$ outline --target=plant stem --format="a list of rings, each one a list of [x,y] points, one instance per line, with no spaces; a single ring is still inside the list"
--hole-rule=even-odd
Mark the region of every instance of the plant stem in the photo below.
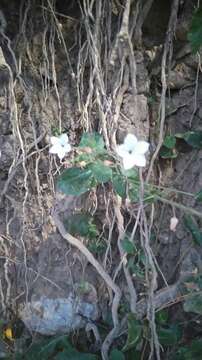
[[[181,210],[185,212],[198,217],[202,219],[202,213],[192,208],[189,208],[182,204],[180,204],[174,201],[163,198],[157,195],[154,195],[155,199],[159,201],[173,206],[180,209]]]

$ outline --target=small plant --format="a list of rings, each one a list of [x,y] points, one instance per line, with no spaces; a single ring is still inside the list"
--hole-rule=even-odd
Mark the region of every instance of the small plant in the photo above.
[[[159,154],[161,158],[166,159],[173,159],[177,157],[179,152],[178,149],[178,141],[181,141],[189,145],[191,148],[196,149],[202,149],[202,131],[187,131],[189,132],[182,133],[178,133],[174,135],[167,135],[165,138]]]
[[[60,174],[57,183],[58,189],[68,195],[80,196],[93,190],[94,192],[105,184],[115,196],[129,203],[137,203],[141,201],[145,204],[157,201],[161,201],[183,210],[189,216],[185,216],[185,224],[188,230],[192,234],[193,240],[198,245],[202,245],[201,233],[193,217],[195,215],[201,218],[201,214],[194,209],[190,209],[179,203],[170,200],[170,194],[180,195],[185,193],[178,190],[160,187],[150,183],[144,183],[141,170],[138,174],[137,167],[146,167],[146,159],[145,155],[149,148],[149,144],[144,141],[138,141],[134,135],[128,134],[122,144],[117,146],[116,153],[106,151],[102,136],[97,133],[84,133],[78,146],[73,148],[69,144],[67,136],[62,138],[66,143],[61,151],[61,138],[53,140],[55,144],[49,151],[58,155],[61,161],[71,149],[74,153],[73,158],[66,169]],[[139,350],[144,348],[149,342],[151,329],[147,322],[138,320],[130,311],[126,309],[127,319],[127,339],[125,344],[121,349],[116,348],[112,350],[109,356],[111,360],[118,359],[122,360],[127,359],[130,352],[138,359],[141,355]],[[129,231],[122,234],[120,243],[124,265],[130,273],[141,285],[145,290],[145,278],[149,276],[145,271],[150,271],[151,262],[148,266],[148,255],[143,245],[139,247],[140,239],[135,244]],[[97,254],[103,251],[103,245],[94,218],[90,213],[82,212],[76,212],[65,221],[65,227],[71,235],[85,239],[85,245],[92,253]],[[166,317],[162,314],[157,315],[156,326],[156,331],[161,345],[169,349],[173,346],[181,346],[182,333],[181,328],[178,324],[169,324]],[[181,139],[194,148],[198,149],[202,148],[201,132],[185,132],[187,133],[166,136],[160,154],[161,158],[175,158],[177,154],[177,140]],[[189,295],[189,300],[185,301],[184,310],[192,312],[194,308],[198,314],[201,310],[200,297],[195,293]],[[174,232],[180,220],[174,216],[170,220],[170,230]],[[201,202],[201,191],[196,194],[187,194]]]

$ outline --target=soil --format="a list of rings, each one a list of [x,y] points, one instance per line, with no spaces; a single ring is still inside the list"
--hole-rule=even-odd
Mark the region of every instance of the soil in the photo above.
[[[161,99],[161,59],[171,8],[171,1],[155,1],[151,8],[142,28],[142,39],[138,44],[132,43],[136,68],[136,91],[131,73],[131,56],[128,49],[121,46],[113,67],[110,62],[111,51],[115,44],[123,12],[122,1],[104,1],[105,15],[95,23],[95,13],[86,25],[82,11],[85,1],[79,6],[74,0],[67,3],[57,0],[53,11],[53,2],[32,1],[5,1],[1,0],[0,22],[2,30],[0,34],[0,151],[0,193],[0,307],[6,323],[15,314],[18,318],[20,309],[44,296],[50,299],[65,298],[76,291],[78,284],[88,283],[92,285],[94,296],[89,296],[86,301],[97,306],[96,320],[105,319],[111,308],[111,292],[97,272],[80,251],[67,243],[59,233],[52,216],[53,211],[56,207],[64,220],[79,210],[89,211],[95,215],[98,228],[103,232],[104,241],[107,246],[109,228],[113,217],[110,209],[112,203],[110,185],[98,190],[96,194],[92,192],[79,197],[65,196],[58,192],[55,185],[58,176],[64,168],[70,166],[70,158],[66,159],[63,165],[56,157],[49,154],[50,137],[61,129],[68,134],[71,145],[76,147],[84,131],[98,131],[104,135],[106,146],[114,145],[113,140],[120,144],[127,133],[133,133],[139,138],[150,142],[150,159],[157,146],[159,134],[159,106]],[[189,131],[202,131],[202,86],[201,69],[198,55],[193,55],[186,36],[197,1],[180,1],[176,31],[173,43],[173,55],[167,80],[168,88],[166,97],[165,133],[169,135]],[[184,213],[174,206],[157,202],[155,206],[153,231],[154,241],[151,246],[160,270],[155,292],[177,283],[183,272],[201,271],[202,257],[201,247],[193,243],[192,235],[184,225]],[[165,186],[185,192],[197,194],[202,188],[202,150],[194,149],[179,139],[177,146],[178,155],[176,159],[157,158],[152,174],[152,181],[159,187]],[[120,261],[116,244],[117,229],[113,230],[112,245],[105,269],[112,278]],[[201,212],[202,206],[196,199],[185,194],[178,195],[174,194],[172,200]],[[101,55],[97,67],[103,74],[101,81],[93,71],[96,59],[93,54],[96,38],[89,39],[90,30],[96,31],[96,25],[98,30],[98,49]],[[126,303],[129,296],[122,271],[116,281],[123,291]],[[123,204],[122,210],[126,225],[132,216],[129,208]],[[170,230],[170,219],[175,215],[179,221],[175,232]],[[106,14],[108,7],[112,6],[111,23],[107,29],[106,38],[103,32],[110,17]],[[143,283],[137,281],[138,301],[142,299]],[[124,69],[121,85],[115,83],[123,63]],[[105,253],[94,255],[103,266]],[[112,121],[119,101],[120,111],[117,119]],[[99,108],[96,89],[100,94],[101,104]],[[169,316],[175,318],[175,306]],[[104,124],[101,114],[107,115]],[[150,165],[144,171],[145,178]],[[200,228],[201,220],[196,219]],[[152,212],[148,206],[147,213]]]

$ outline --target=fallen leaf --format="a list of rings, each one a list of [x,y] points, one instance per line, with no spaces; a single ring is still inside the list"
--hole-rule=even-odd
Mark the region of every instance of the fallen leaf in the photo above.
[[[12,329],[9,327],[10,328],[6,328],[3,333],[4,337],[5,338],[9,340],[14,340],[13,335]]]

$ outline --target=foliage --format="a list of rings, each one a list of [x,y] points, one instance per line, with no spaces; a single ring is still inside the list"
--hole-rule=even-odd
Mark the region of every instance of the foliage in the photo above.
[[[177,145],[177,139],[180,139],[184,141],[190,146],[195,149],[202,149],[202,131],[187,131],[189,132],[182,133],[178,133],[174,135],[170,135],[165,137],[164,141],[159,154],[161,158],[166,159],[173,159],[177,157],[178,156]]]
[[[202,277],[199,273],[199,275],[190,277],[190,278],[185,284],[186,288],[188,293],[185,299],[185,301],[183,307],[185,312],[192,312],[197,314],[202,315],[202,295],[201,297],[202,291]]]
[[[58,182],[59,189],[68,195],[78,196],[87,192],[101,184],[108,183],[110,188],[123,199],[127,199],[132,202],[138,202],[141,194],[140,180],[138,171],[134,168],[128,170],[116,163],[116,159],[111,154],[107,153],[102,136],[96,133],[86,133],[82,137],[79,145],[76,150],[76,155],[73,162],[73,166],[65,170],[60,176]],[[143,345],[143,341],[148,342],[149,332],[148,324],[141,322],[135,318],[134,314],[130,313],[127,304],[123,303],[123,311],[127,316],[128,322],[127,339],[125,344],[121,350],[117,348],[112,349],[110,356],[110,360],[124,360],[142,357],[140,350]],[[78,235],[88,239],[87,244],[90,251],[97,254],[103,251],[105,245],[104,244],[94,222],[94,218],[88,213],[77,213],[69,217],[66,223],[66,227],[71,234],[76,236]],[[169,323],[168,311],[164,310],[157,313],[156,317],[157,331],[160,344],[169,349],[173,347],[180,349],[181,353],[187,348],[182,346],[182,327],[177,323]],[[127,267],[131,274],[144,285],[146,259],[143,250],[138,248],[137,242],[130,240],[131,234],[125,232],[125,236],[121,242],[122,248],[125,254]],[[178,139],[181,139],[195,149],[202,149],[202,132],[196,132],[190,131],[188,132],[166,136],[160,151],[160,156],[165,159],[174,158],[178,155]],[[200,294],[195,291],[189,292],[184,304],[184,311],[198,314],[202,314],[202,302],[200,299]],[[144,202],[149,202],[154,201],[162,196],[166,197],[169,193],[148,183],[144,183]],[[198,245],[202,245],[202,234],[194,218],[186,215],[184,219],[185,226],[192,235],[194,242]],[[202,198],[201,191],[193,196],[200,202]],[[62,359],[63,353],[61,351],[56,359]],[[196,288],[201,291],[200,287]]]
[[[176,144],[176,140],[175,136],[173,136],[169,135],[171,136],[166,136],[163,143],[162,147],[160,151],[160,154],[161,158],[167,159],[168,158],[175,158],[177,157],[177,153],[175,149]]]
[[[125,237],[122,242],[122,247],[124,251],[128,254],[130,254],[134,255],[136,253],[136,249],[135,246],[132,241],[131,241],[126,237]]]
[[[71,216],[69,216],[65,223],[69,233],[74,236],[79,235],[84,237],[88,237],[90,239],[94,239],[97,235],[98,237],[98,231],[95,224],[93,222],[93,218],[89,213],[85,213],[84,212],[80,213],[76,213]]]
[[[183,307],[185,312],[194,312],[194,313],[202,315],[202,298],[201,293],[197,294],[193,294],[188,298],[186,300]]]
[[[202,8],[200,7],[199,7],[193,16],[190,30],[188,34],[188,40],[190,41],[192,48],[193,52],[196,53],[200,48],[202,44]]]
[[[87,354],[78,352],[75,348],[73,348],[68,339],[67,336],[63,336],[45,339],[39,342],[35,343],[26,351],[24,355],[20,354],[16,354],[15,360],[34,360],[38,359],[43,360],[67,360],[65,359],[72,360],[94,360],[98,359],[96,355],[91,354]]]
[[[184,222],[187,229],[191,232],[192,236],[193,239],[196,244],[200,246],[202,245],[202,233],[199,229],[196,223],[191,216],[185,216],[184,218]]]
[[[180,327],[176,324],[168,326],[169,325],[163,327],[163,326],[158,327],[158,333],[159,341],[162,345],[169,346],[177,344],[180,340],[182,336],[182,332]]]
[[[201,201],[202,201],[202,190],[198,192],[197,192],[195,196],[196,200]]]
[[[79,146],[81,148],[88,147],[95,151],[97,153],[105,153],[104,147],[104,143],[103,139],[101,135],[97,133],[84,133],[82,136]]]
[[[122,350],[124,352],[136,346],[141,337],[142,331],[142,326],[140,322],[135,318],[134,314],[130,313],[128,315],[128,329],[127,340],[125,345]]]
[[[64,171],[60,176],[57,183],[59,190],[60,190],[65,193],[65,194],[70,195],[78,196],[88,191],[93,187],[96,185],[95,179],[94,179],[92,171],[89,169],[82,169],[77,167],[73,167]]]
[[[125,198],[126,196],[126,190],[127,182],[126,178],[123,174],[119,173],[117,172],[119,171],[114,170],[113,172],[112,181],[113,187],[115,191],[120,197]]]
[[[175,357],[170,358],[170,360],[172,359],[177,360],[201,360],[202,348],[202,339],[194,339],[189,346],[187,346],[179,347],[179,348],[174,356]]]
[[[175,137],[181,139],[182,139],[188,144],[194,148],[197,149],[202,149],[202,131],[190,131],[183,133],[179,133],[175,134]]]
[[[117,349],[113,349],[110,354],[109,359],[110,360],[125,360],[125,357],[123,353]]]

